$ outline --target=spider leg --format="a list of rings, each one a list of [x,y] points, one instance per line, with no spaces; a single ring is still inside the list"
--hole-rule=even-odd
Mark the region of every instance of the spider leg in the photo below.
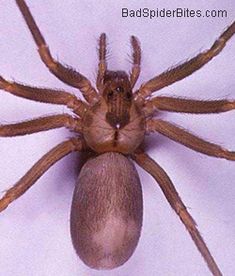
[[[197,228],[196,224],[194,220],[187,210],[168,175],[166,173],[154,160],[150,158],[147,154],[141,152],[139,153],[135,153],[131,156],[137,163],[141,167],[153,176],[153,177],[158,183],[169,203],[185,226],[196,246],[206,262],[209,268],[213,275],[220,276],[222,275],[217,265],[201,235]]]
[[[90,82],[86,77],[79,73],[74,70],[73,68],[65,66],[58,62],[59,61],[54,60],[47,45],[45,40],[40,31],[29,9],[24,0],[15,0],[22,14],[31,33],[36,44],[37,44],[39,53],[41,58],[44,63],[53,74],[58,78],[65,83],[78,89],[82,92],[84,97],[89,103],[93,103],[97,101],[98,97],[96,90],[92,86]]]
[[[220,53],[225,46],[227,41],[234,35],[235,31],[235,22],[233,22],[221,35],[214,43],[211,48],[201,53],[189,60],[184,63],[170,69],[144,83],[136,94],[136,100],[142,102],[145,98],[149,96],[154,92],[165,87],[174,83],[190,75],[210,61],[214,57]]]
[[[56,90],[44,88],[32,87],[21,84],[14,82],[10,82],[6,80],[0,76],[0,89],[2,89],[16,96],[39,102],[46,103],[62,105],[66,105],[67,107],[72,109],[76,114],[82,117],[82,116],[87,108],[87,104],[86,104],[77,98],[76,96],[64,91],[60,90]]]
[[[63,114],[59,115],[55,115],[44,117],[18,123],[6,125],[1,125],[0,123],[0,137],[7,137],[23,135],[30,134],[38,132],[62,127],[66,127],[72,130],[77,132],[81,132],[82,130],[80,119],[74,118],[70,115],[66,114]]]
[[[206,141],[196,136],[177,126],[168,122],[158,119],[154,119],[156,120],[148,120],[147,123],[147,130],[150,131],[156,131],[169,138],[194,150],[205,154],[211,156],[235,161],[235,151],[229,151],[216,144]]]
[[[102,85],[104,76],[107,69],[106,54],[107,54],[106,43],[106,35],[107,34],[103,33],[100,35],[99,42],[99,47],[98,51],[99,57],[98,72],[97,76],[96,85],[99,91],[102,91]]]
[[[80,151],[84,149],[84,145],[82,140],[77,138],[71,138],[71,139],[63,142],[58,145],[51,150],[47,153],[22,177],[13,187],[6,191],[4,195],[0,200],[0,212],[4,210],[10,203],[18,198],[26,192],[45,172],[54,164],[62,158],[68,154],[74,151]]]
[[[145,106],[145,111],[147,115],[151,115],[153,114],[155,110],[169,111],[171,112],[194,113],[198,114],[209,113],[219,113],[229,111],[235,109],[235,100],[225,100],[227,99],[217,100],[208,101],[202,100],[196,100],[180,98],[169,97],[163,96],[158,96],[160,97],[155,97],[147,102]]]
[[[131,43],[133,51],[132,56],[132,63],[133,61],[132,70],[130,75],[130,79],[131,87],[133,88],[135,84],[138,79],[140,72],[141,68],[140,63],[141,65],[141,51],[140,44],[138,40],[135,36],[131,36]]]

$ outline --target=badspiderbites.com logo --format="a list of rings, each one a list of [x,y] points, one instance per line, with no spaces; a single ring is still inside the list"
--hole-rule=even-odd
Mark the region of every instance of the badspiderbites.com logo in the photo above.
[[[196,10],[185,8],[168,9],[164,8],[159,9],[159,8],[154,9],[146,8],[133,9],[125,8],[125,7],[121,9],[121,14],[123,18],[137,18],[135,17],[142,18],[146,18],[150,19],[159,18],[164,18],[168,17],[177,18],[184,18],[203,17],[227,17],[227,11],[225,10],[199,10],[201,9]]]

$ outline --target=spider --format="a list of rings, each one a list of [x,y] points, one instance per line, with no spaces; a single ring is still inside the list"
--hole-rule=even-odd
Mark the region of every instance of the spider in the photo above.
[[[0,82],[1,89],[21,97],[37,101],[55,104],[62,104],[72,109],[74,116],[66,114],[50,116],[16,124],[0,126],[0,136],[14,136],[28,134],[60,127],[66,127],[78,133],[78,135],[58,145],[39,160],[26,175],[7,191],[0,201],[0,211],[4,210],[11,202],[26,192],[44,172],[58,160],[73,151],[91,151],[95,154],[83,167],[80,174],[78,184],[75,189],[71,214],[71,233],[74,246],[78,254],[87,265],[96,268],[112,268],[121,265],[128,259],[135,249],[140,233],[142,221],[142,195],[138,176],[130,158],[134,159],[138,164],[152,175],[157,181],[170,204],[186,227],[213,275],[221,275],[219,269],[197,229],[194,221],[180,198],[171,181],[162,168],[144,152],[141,146],[145,135],[155,131],[195,150],[213,156],[235,161],[235,153],[203,140],[174,125],[163,120],[154,118],[156,110],[161,110],[192,113],[217,113],[235,109],[234,101],[223,100],[211,101],[199,101],[173,98],[169,97],[151,97],[152,93],[186,77],[199,69],[222,50],[226,42],[235,33],[235,22],[230,26],[209,49],[196,57],[159,75],[142,85],[136,92],[132,92],[139,75],[141,56],[140,45],[136,37],[132,36],[131,41],[133,49],[133,67],[129,76],[123,71],[108,71],[106,60],[106,35],[102,34],[99,40],[99,67],[96,85],[97,89],[93,87],[86,77],[54,60],[46,43],[24,1],[18,0],[16,2],[22,13],[38,47],[42,60],[53,74],[66,83],[76,88],[80,89],[86,101],[82,101],[73,95],[63,91],[39,88],[10,82],[1,77]],[[118,189],[114,184],[118,183]],[[97,184],[90,187],[93,183]],[[122,242],[125,246],[121,247]]]

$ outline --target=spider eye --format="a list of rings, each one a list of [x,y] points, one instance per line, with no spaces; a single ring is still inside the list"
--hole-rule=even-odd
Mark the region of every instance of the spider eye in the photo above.
[[[112,90],[108,92],[107,95],[108,99],[112,98],[112,97],[114,93]]]
[[[118,92],[123,92],[124,91],[123,87],[119,86],[116,88],[117,93]]]

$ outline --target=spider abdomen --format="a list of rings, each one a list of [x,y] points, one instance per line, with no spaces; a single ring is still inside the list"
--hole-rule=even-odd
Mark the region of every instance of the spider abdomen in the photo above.
[[[88,161],[83,167],[79,176],[77,185],[74,192],[71,213],[71,233],[73,244],[77,253],[82,260],[89,266],[96,269],[111,269],[120,266],[128,260],[134,251],[138,242],[140,236],[142,221],[143,206],[141,184],[136,170],[133,163],[121,154],[111,152],[105,153]]]

